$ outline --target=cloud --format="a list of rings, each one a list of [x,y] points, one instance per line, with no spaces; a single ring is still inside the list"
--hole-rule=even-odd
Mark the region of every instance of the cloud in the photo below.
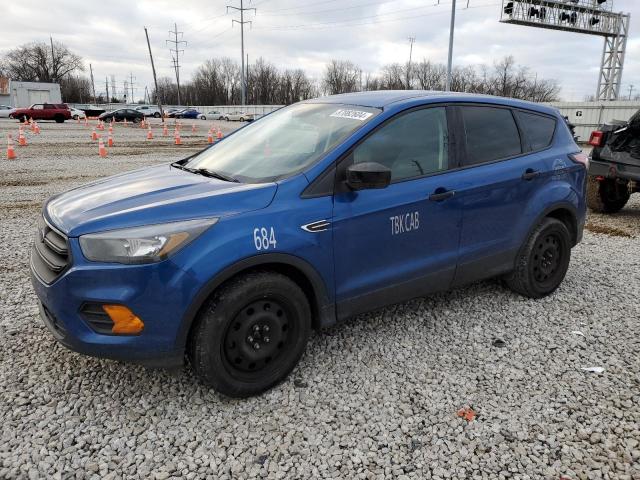
[[[82,56],[93,68],[97,91],[103,90],[104,77],[115,75],[119,90],[130,73],[135,77],[136,97],[140,98],[146,85],[152,89],[153,83],[143,27],[148,26],[157,71],[160,77],[174,75],[167,40],[175,22],[188,43],[181,54],[181,79],[188,79],[196,68],[208,58],[225,56],[240,59],[240,28],[230,22],[239,15],[231,9],[227,15],[226,4],[239,5],[239,0],[183,0],[179,2],[164,0],[111,0],[107,3],[75,0],[23,0],[3,5],[3,33],[0,37],[0,52],[30,41],[48,41],[50,35]],[[245,6],[257,8],[257,13],[247,12],[247,19],[254,23],[245,29],[246,50],[250,63],[261,56],[282,68],[305,68],[315,79],[321,76],[326,62],[333,58],[348,59],[359,65],[366,72],[376,72],[386,63],[407,61],[409,53],[409,36],[416,37],[412,58],[445,62],[448,48],[450,0],[429,0],[311,0],[303,2],[292,0],[245,0]],[[457,15],[454,60],[457,65],[491,64],[506,55],[511,55],[541,78],[555,78],[562,84],[562,97],[568,100],[578,100],[595,92],[603,40],[599,37],[502,24],[498,22],[501,6],[499,0],[470,0],[470,8],[465,10],[466,2],[460,0]],[[632,20],[622,90],[635,83],[640,89],[640,25]],[[630,12],[634,16],[640,14],[640,2],[633,0],[614,0],[616,9]]]

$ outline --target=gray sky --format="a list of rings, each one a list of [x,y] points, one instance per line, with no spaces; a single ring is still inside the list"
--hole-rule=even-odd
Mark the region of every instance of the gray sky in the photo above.
[[[92,62],[97,90],[104,91],[104,76],[116,75],[118,90],[122,90],[125,78],[131,71],[135,78],[135,96],[140,98],[146,84],[150,89],[153,83],[143,28],[148,27],[159,77],[174,75],[166,41],[175,21],[188,42],[182,60],[181,79],[189,79],[192,71],[205,60],[212,57],[227,56],[240,60],[240,28],[230,22],[239,16],[232,9],[227,15],[225,5],[239,6],[240,0],[110,0],[103,2],[88,0],[22,0],[18,2],[3,2],[0,52],[21,44],[37,40],[48,41],[49,35],[66,44],[85,59],[86,65]],[[245,46],[251,62],[261,56],[280,67],[302,67],[313,77],[320,77],[325,63],[332,58],[352,60],[366,72],[375,72],[385,63],[406,62],[409,54],[409,35],[416,38],[413,54],[414,61],[425,58],[438,62],[446,62],[451,0],[408,0],[245,0],[245,6],[257,7],[257,14],[248,13],[246,18],[253,21],[252,28],[245,29]],[[456,65],[490,64],[506,55],[513,55],[519,63],[528,66],[542,78],[556,78],[562,85],[562,97],[566,100],[583,100],[584,96],[595,93],[603,41],[601,37],[537,29],[499,23],[501,0],[469,0],[470,8],[465,10],[466,0],[458,0],[457,26],[454,59]],[[614,10],[632,13],[631,30],[622,88],[628,96],[630,84],[640,91],[640,0],[608,0],[614,3]]]

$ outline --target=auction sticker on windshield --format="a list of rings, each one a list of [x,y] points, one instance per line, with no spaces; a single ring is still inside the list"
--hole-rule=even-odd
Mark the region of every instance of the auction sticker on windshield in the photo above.
[[[373,113],[356,110],[348,109],[340,109],[330,115],[332,117],[345,118],[363,121],[367,119],[373,115]]]

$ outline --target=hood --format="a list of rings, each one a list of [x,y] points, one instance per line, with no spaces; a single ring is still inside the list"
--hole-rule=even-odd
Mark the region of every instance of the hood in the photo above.
[[[177,169],[166,165],[147,168],[111,177],[74,189],[50,199],[45,207],[45,213],[51,223],[66,234],[72,237],[92,232],[198,218],[226,216],[268,207],[274,196],[278,186],[274,183],[260,184],[239,184],[206,177]]]

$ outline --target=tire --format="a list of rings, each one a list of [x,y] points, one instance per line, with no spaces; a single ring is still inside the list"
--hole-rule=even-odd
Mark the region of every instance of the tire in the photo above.
[[[29,121],[29,117],[26,115],[22,115],[19,120],[20,120],[20,123],[27,123]]]
[[[242,122],[246,121],[245,120],[244,117],[240,117],[239,121]]]
[[[599,181],[593,176],[589,176],[587,182],[587,205],[593,211],[599,213],[616,213],[624,207],[630,198],[630,192],[626,183],[620,183],[613,179],[606,179]]]
[[[229,117],[225,117],[224,120],[228,122],[229,121]]]
[[[133,123],[137,124],[141,122],[141,119],[138,117],[134,117],[133,122]]]
[[[529,237],[517,256],[514,270],[505,277],[505,281],[508,287],[514,291],[530,298],[541,298],[550,294],[558,288],[564,279],[570,262],[572,242],[569,230],[565,224],[559,220],[547,217],[538,224]]]
[[[272,272],[263,271],[246,274],[231,281],[212,295],[198,316],[190,337],[189,352],[190,363],[196,375],[202,382],[229,397],[248,397],[265,391],[282,381],[294,368],[304,352],[311,328],[311,312],[306,296],[299,286],[286,276]]]
[[[60,115],[56,115],[54,118],[55,122],[58,123],[64,123],[65,119],[64,117]]]
[[[207,119],[205,115],[203,115],[199,118],[202,120],[206,120]]]
[[[154,118],[160,118],[160,116],[161,116],[159,112],[155,112],[153,115]]]

